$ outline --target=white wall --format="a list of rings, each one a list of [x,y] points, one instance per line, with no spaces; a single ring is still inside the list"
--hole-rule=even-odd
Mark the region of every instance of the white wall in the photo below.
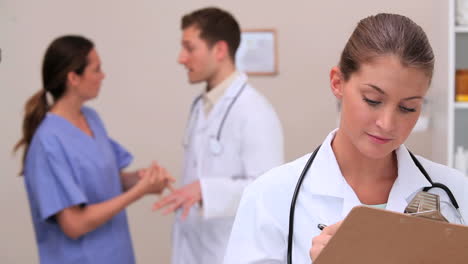
[[[40,88],[40,67],[45,48],[57,36],[71,33],[84,35],[94,40],[103,62],[103,68],[107,75],[99,98],[91,103],[100,113],[110,133],[136,155],[132,168],[146,166],[154,158],[167,167],[177,177],[181,176],[182,134],[192,98],[200,91],[200,86],[188,86],[184,69],[176,63],[180,37],[179,22],[182,15],[191,10],[209,5],[216,5],[231,11],[239,20],[243,28],[277,28],[279,40],[279,75],[275,77],[257,77],[250,79],[273,103],[284,125],[287,161],[311,151],[336,124],[335,101],[329,91],[328,74],[330,67],[337,63],[341,49],[359,19],[378,12],[392,12],[408,15],[425,29],[433,45],[437,58],[436,73],[431,94],[441,94],[446,87],[447,78],[443,69],[447,66],[447,3],[438,0],[350,1],[333,0],[323,1],[298,0],[288,1],[247,0],[231,1],[159,1],[149,0],[127,1],[96,1],[44,0],[40,1],[0,0],[0,47],[3,51],[0,66],[0,87],[1,91],[0,118],[2,129],[0,140],[1,221],[0,232],[0,263],[37,263],[37,254],[26,196],[21,178],[15,176],[19,169],[20,155],[11,156],[11,148],[19,138],[23,105],[27,98]],[[156,197],[148,197],[129,208],[129,217],[138,263],[168,263],[170,254],[170,233],[172,217],[164,217],[149,210]],[[431,131],[412,135],[408,143],[414,152],[432,157]],[[443,155],[439,155],[435,160],[445,162]]]

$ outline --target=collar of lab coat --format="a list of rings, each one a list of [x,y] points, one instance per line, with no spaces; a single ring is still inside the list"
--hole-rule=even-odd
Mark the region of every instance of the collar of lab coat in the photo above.
[[[244,73],[238,72],[236,77],[232,83],[226,91],[222,98],[222,100],[225,99],[233,99],[237,94],[244,84],[245,83],[247,82],[247,77]]]
[[[330,133],[322,144],[310,169],[307,174],[306,179],[309,178],[304,183],[313,195],[329,196],[343,199],[342,217],[345,217],[353,207],[362,204],[355,193],[346,181],[341,172],[333,151],[331,147],[331,143],[338,129],[336,129]],[[391,211],[402,212],[414,195],[424,187],[431,185],[413,162],[407,149],[403,144],[396,151],[398,166],[398,176],[394,183],[388,198],[386,209]]]

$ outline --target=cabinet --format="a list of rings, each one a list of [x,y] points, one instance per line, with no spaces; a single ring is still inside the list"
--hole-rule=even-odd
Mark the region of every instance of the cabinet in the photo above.
[[[456,24],[456,0],[449,0],[449,6],[449,62],[448,109],[448,147],[447,151],[448,157],[448,165],[454,167],[455,152],[458,146],[463,146],[464,150],[468,150],[468,102],[459,102],[455,101],[455,78],[456,70],[461,69],[468,69],[468,26],[461,26]]]

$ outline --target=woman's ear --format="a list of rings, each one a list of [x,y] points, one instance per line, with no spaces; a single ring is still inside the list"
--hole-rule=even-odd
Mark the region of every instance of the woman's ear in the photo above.
[[[341,71],[338,66],[335,66],[331,69],[330,74],[330,85],[332,92],[338,100],[341,100],[343,95],[343,90],[345,82]]]
[[[70,87],[75,87],[79,85],[80,81],[80,76],[76,73],[72,71],[67,73],[67,86]]]

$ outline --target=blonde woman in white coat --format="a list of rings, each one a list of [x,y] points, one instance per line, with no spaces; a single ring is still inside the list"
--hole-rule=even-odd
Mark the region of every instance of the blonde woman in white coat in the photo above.
[[[295,208],[294,230],[292,248],[292,263],[312,263],[339,227],[341,222],[354,206],[367,205],[401,213],[417,192],[431,185],[411,157],[407,148],[403,145],[417,121],[432,78],[434,63],[433,51],[423,30],[407,17],[391,14],[379,14],[361,20],[345,46],[338,66],[332,68],[330,72],[331,91],[342,104],[339,128],[329,134],[319,148],[299,191]],[[287,263],[289,212],[294,190],[299,177],[311,155],[311,153],[292,162],[271,170],[245,189],[232,231],[224,264],[236,264]],[[460,210],[455,209],[447,193],[436,187],[429,192],[440,194],[442,203],[442,212],[449,221],[460,224],[468,212],[468,179],[455,170],[420,157],[416,157],[433,181],[446,185],[457,199]],[[329,225],[322,231],[317,228],[318,224]]]

